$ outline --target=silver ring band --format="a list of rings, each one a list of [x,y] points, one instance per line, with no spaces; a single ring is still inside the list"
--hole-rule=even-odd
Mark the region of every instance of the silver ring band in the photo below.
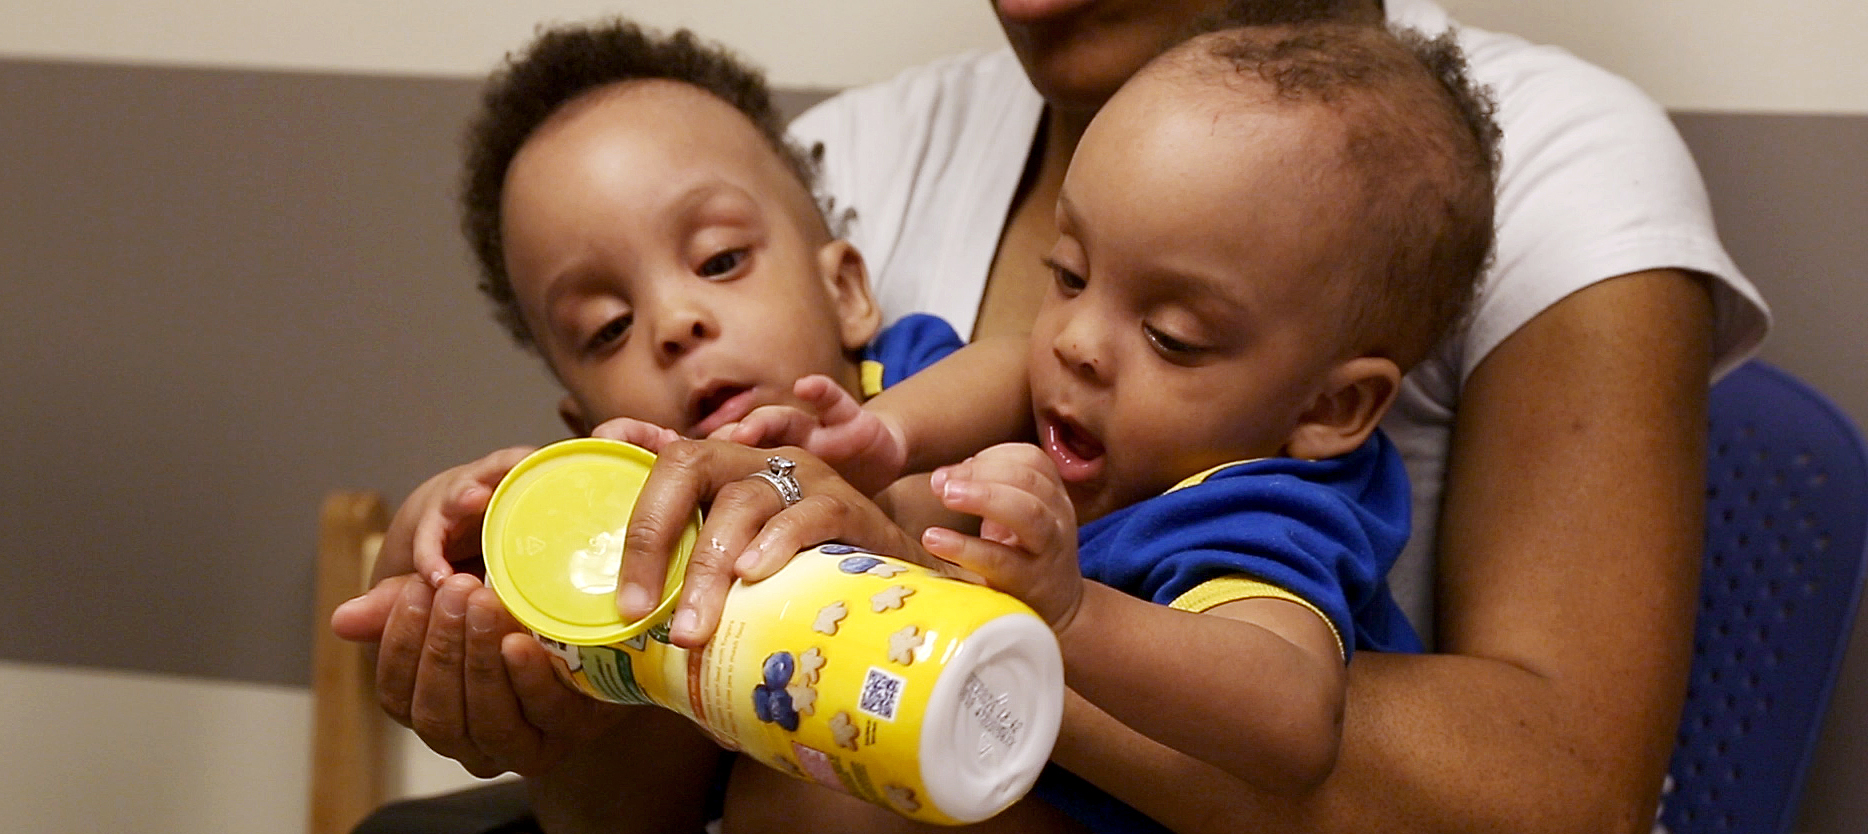
[[[753,473],[752,477],[764,480],[775,489],[786,509],[800,502],[803,496],[801,486],[793,474],[796,462],[781,456],[775,455],[767,458],[768,471]]]

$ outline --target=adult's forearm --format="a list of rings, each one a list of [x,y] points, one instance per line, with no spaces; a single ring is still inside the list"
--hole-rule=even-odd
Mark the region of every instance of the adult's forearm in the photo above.
[[[1278,796],[1258,789],[1214,767],[1144,737],[1073,694],[1054,757],[1057,762],[1179,833],[1242,831],[1329,834],[1336,832],[1632,832],[1648,830],[1671,735],[1668,722],[1658,722],[1654,740],[1604,757],[1578,738],[1588,723],[1563,720],[1573,710],[1545,679],[1504,662],[1446,655],[1392,655],[1360,652],[1351,666],[1348,709],[1337,766],[1323,785],[1304,797]]]

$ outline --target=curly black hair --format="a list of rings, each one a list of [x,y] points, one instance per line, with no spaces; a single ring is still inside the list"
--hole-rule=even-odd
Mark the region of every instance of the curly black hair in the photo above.
[[[596,22],[566,25],[543,30],[521,53],[508,55],[500,68],[491,73],[482,93],[480,107],[467,132],[465,174],[461,195],[462,227],[481,270],[478,287],[494,304],[494,316],[520,346],[535,348],[533,336],[521,316],[505,264],[501,234],[503,189],[508,170],[520,148],[544,122],[568,103],[593,90],[619,82],[658,79],[687,83],[718,97],[746,115],[809,193],[813,188],[816,170],[810,158],[786,140],[783,123],[761,72],[749,66],[722,46],[704,41],[685,28],[667,36],[625,20],[614,18]]]
[[[1373,352],[1394,359],[1404,370],[1419,362],[1451,331],[1458,329],[1490,259],[1495,238],[1494,207],[1501,137],[1490,92],[1471,81],[1465,59],[1450,30],[1431,39],[1409,29],[1326,21],[1277,26],[1232,28],[1204,36],[1195,59],[1196,71],[1217,71],[1230,80],[1245,79],[1276,104],[1313,104],[1335,111],[1342,126],[1342,144],[1336,164],[1360,192],[1351,210],[1359,221],[1353,246],[1365,268],[1350,276],[1348,335]]]

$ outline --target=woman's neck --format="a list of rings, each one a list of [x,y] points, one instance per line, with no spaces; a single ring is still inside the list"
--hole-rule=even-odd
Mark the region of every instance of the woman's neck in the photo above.
[[[1044,112],[1044,124],[1041,131],[1039,154],[1039,178],[1044,178],[1047,173],[1055,169],[1055,179],[1061,183],[1063,170],[1067,167],[1076,147],[1096,112],[1063,111],[1047,106]]]

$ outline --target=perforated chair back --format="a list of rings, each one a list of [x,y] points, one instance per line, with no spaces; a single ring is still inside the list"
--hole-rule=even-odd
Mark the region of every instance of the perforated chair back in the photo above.
[[[1789,832],[1797,802],[1855,614],[1868,558],[1868,455],[1855,425],[1823,396],[1782,370],[1754,361],[1732,372],[1711,391],[1706,546],[1691,679],[1660,822],[1673,834]]]

